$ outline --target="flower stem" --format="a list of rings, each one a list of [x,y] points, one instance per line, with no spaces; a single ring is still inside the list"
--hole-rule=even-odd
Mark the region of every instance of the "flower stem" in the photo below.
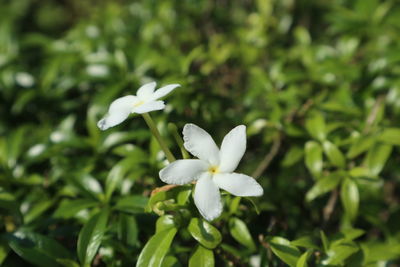
[[[154,122],[151,117],[148,113],[147,113],[142,114],[142,115],[150,130],[155,137],[159,144],[161,148],[165,154],[167,158],[167,159],[170,163],[176,160],[175,158],[165,143],[158,130]]]
[[[184,147],[184,144],[181,136],[179,134],[176,125],[172,123],[169,123],[168,126],[168,128],[170,132],[174,136],[175,140],[179,147],[180,148],[183,159],[189,159],[190,157],[190,156]]]

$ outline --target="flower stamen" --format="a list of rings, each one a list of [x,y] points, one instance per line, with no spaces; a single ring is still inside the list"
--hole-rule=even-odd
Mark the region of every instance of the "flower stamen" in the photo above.
[[[218,166],[211,166],[208,170],[211,174],[215,174],[219,173],[219,169]]]
[[[137,107],[145,103],[143,102],[145,101],[140,101],[138,102],[132,106]]]

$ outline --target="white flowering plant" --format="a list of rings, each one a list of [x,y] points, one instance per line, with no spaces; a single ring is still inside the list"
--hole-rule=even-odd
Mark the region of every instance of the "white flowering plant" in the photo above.
[[[230,206],[230,214],[234,215],[242,197],[261,197],[264,191],[262,187],[253,177],[235,172],[246,150],[246,126],[242,125],[237,126],[226,134],[219,149],[209,133],[195,124],[189,123],[184,125],[181,138],[173,125],[171,125],[183,158],[177,160],[167,145],[149,114],[150,112],[164,109],[165,105],[159,98],[163,97],[181,85],[175,84],[166,85],[155,91],[156,83],[152,82],[140,86],[136,96],[131,95],[118,98],[112,102],[105,117],[98,121],[97,125],[99,129],[106,130],[123,122],[132,113],[137,113],[142,115],[159,146],[163,152],[168,163],[159,172],[159,177],[166,185],[159,188],[154,188],[147,207],[148,212],[154,212],[160,216],[156,224],[156,232],[150,239],[144,247],[137,262],[137,266],[160,266],[174,238],[179,231],[188,231],[193,238],[198,242],[193,255],[201,254],[207,262],[214,262],[213,250],[223,241],[218,228],[226,219],[232,226],[232,232],[236,228],[244,233],[231,234],[233,238],[248,246],[253,250],[254,244],[245,224],[237,217],[222,216],[224,209],[224,203]],[[105,196],[110,197],[112,193],[112,188]],[[194,256],[189,261],[195,261],[198,256]],[[189,153],[195,157],[191,158]],[[250,199],[250,203],[255,203]]]

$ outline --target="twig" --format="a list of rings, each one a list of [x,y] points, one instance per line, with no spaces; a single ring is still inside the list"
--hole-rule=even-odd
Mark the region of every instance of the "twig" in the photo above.
[[[364,134],[369,132],[378,114],[379,109],[384,101],[386,96],[384,95],[380,95],[382,96],[379,96],[374,105],[370,113],[367,118],[365,127],[363,131]]]
[[[281,134],[279,134],[274,140],[274,141],[270,150],[268,153],[260,163],[254,172],[253,171],[252,177],[257,178],[267,169],[274,158],[278,152],[281,144]]]
[[[336,189],[334,189],[331,193],[330,197],[326,205],[323,210],[323,218],[326,223],[330,218],[335,207],[337,201],[338,195],[338,190]]]

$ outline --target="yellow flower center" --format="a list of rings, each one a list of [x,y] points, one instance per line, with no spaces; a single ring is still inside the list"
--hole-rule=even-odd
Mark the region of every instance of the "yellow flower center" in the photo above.
[[[211,166],[208,170],[211,174],[215,174],[219,173],[219,169],[218,166]]]
[[[143,102],[145,101],[140,101],[138,102],[132,106],[137,107],[145,103]]]

